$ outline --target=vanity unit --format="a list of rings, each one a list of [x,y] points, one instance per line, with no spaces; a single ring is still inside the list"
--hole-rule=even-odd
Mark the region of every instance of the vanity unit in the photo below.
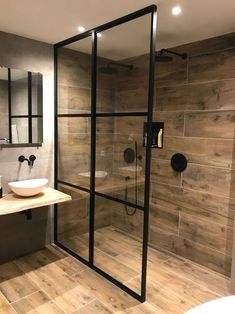
[[[28,210],[39,207],[46,206],[58,203],[66,202],[71,200],[71,196],[68,195],[64,193],[51,188],[47,188],[37,195],[29,197],[22,197],[15,194],[11,192],[11,193],[7,194],[1,199],[0,200],[0,215],[4,215],[11,214]]]

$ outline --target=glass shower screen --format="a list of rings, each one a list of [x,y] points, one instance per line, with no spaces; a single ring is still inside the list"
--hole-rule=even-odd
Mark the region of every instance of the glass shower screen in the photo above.
[[[55,210],[55,243],[132,296],[143,302],[146,296],[146,282],[150,177],[151,141],[151,130],[153,99],[155,45],[156,29],[156,7],[153,5],[68,39],[55,45],[55,90],[56,94],[55,137],[55,171],[56,187],[72,196],[72,201],[57,206]],[[143,148],[143,131],[144,123],[148,124],[148,146]]]

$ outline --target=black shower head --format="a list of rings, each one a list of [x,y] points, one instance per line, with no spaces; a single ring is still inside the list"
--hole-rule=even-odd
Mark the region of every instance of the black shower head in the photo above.
[[[178,53],[171,50],[165,49],[161,49],[160,52],[155,54],[155,61],[158,62],[169,62],[173,60],[173,57],[163,54],[165,53],[173,55],[175,55],[182,58],[183,59],[187,59],[187,53]]]
[[[111,75],[116,74],[120,71],[119,70],[123,71],[124,70],[131,70],[133,69],[133,65],[125,64],[114,62],[110,62],[103,66],[98,69],[98,70],[100,73],[107,74]]]
[[[174,59],[170,56],[161,55],[157,54],[159,55],[156,54],[155,58],[155,62],[170,62]]]

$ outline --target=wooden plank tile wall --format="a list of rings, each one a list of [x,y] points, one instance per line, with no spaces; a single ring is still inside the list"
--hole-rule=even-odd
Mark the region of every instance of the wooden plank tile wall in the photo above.
[[[226,275],[230,275],[233,231],[235,180],[234,166],[235,98],[235,33],[174,48],[177,52],[186,52],[190,55],[187,61],[175,57],[173,62],[156,64],[156,100],[154,110],[154,121],[165,121],[165,131],[164,150],[153,149],[151,181],[150,244],[165,250],[178,254]],[[142,83],[146,75],[146,70],[140,80],[140,68],[144,66],[144,56],[131,61],[136,67],[139,63],[137,76],[132,75],[122,81],[120,77],[115,99],[115,108],[120,108],[144,110],[146,99],[146,93],[143,89]],[[170,159],[174,153],[183,153],[189,161],[188,168],[181,174],[174,172],[170,165]],[[112,222],[125,231],[130,232],[131,226],[127,227],[128,221],[125,217],[124,209],[120,207]],[[128,133],[132,129],[129,123]],[[116,125],[115,133],[119,132]]]
[[[173,66],[170,62],[165,69],[164,64],[156,65],[156,94],[155,117],[157,121],[164,121],[166,125],[166,134],[164,150],[153,150],[152,189],[152,199],[151,216],[157,217],[162,216],[162,212],[166,212],[168,219],[156,219],[150,220],[150,242],[154,245],[183,256],[226,275],[230,275],[232,242],[233,236],[234,182],[235,178],[233,161],[234,157],[235,105],[235,33],[186,45],[175,48],[177,51],[190,53],[187,61],[181,60],[173,61]],[[175,153],[183,153],[189,161],[188,168],[177,179],[177,175],[170,167],[170,158]]]
[[[178,254],[226,275],[230,274],[235,202],[234,198],[235,172],[234,162],[235,102],[235,33],[174,48],[177,52],[186,52],[190,55],[186,61],[175,57],[171,63],[156,63],[156,89],[154,113],[154,121],[165,121],[164,150],[153,150],[151,184],[150,239],[150,245]],[[123,73],[112,79],[98,76],[98,86],[99,90],[98,103],[99,110],[136,111],[146,110],[146,92],[148,63],[144,55],[127,61],[135,67],[128,73]],[[98,128],[97,154],[100,166],[107,165],[108,171],[114,174],[118,167],[123,166],[123,149],[128,146],[134,147],[134,141],[137,140],[139,150],[143,157],[142,163],[144,166],[144,154],[141,150],[142,142],[142,122],[135,119],[120,118],[111,120],[99,119]],[[61,98],[61,107],[64,112],[79,112],[88,110],[89,78],[86,75],[89,68],[83,54],[77,60],[72,53],[70,61],[64,60],[65,73],[72,71],[69,75],[69,86],[65,86],[68,82],[63,76],[60,83],[63,87]],[[90,123],[84,120],[80,125],[70,123],[60,143],[67,153],[72,146],[79,165],[87,167],[88,151],[87,134],[84,130]],[[136,223],[140,219],[139,215],[127,218],[123,205],[116,207],[110,222],[117,227],[138,237],[142,223]],[[174,153],[184,153],[189,162],[188,167],[183,174],[176,173],[171,169],[170,160]],[[71,64],[82,60],[81,77],[76,77]],[[106,226],[109,221],[102,210],[101,216]],[[65,155],[66,162],[71,161],[69,154]],[[75,165],[71,162],[71,171],[74,171]],[[81,127],[83,131],[76,135]]]

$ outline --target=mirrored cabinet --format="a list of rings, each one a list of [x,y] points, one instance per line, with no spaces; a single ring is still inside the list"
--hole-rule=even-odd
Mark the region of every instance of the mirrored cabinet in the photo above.
[[[43,141],[43,112],[42,89],[42,83],[43,79],[42,74],[15,69],[1,67],[0,70],[0,145],[11,145],[15,146],[20,145],[20,146],[29,145],[40,145]]]

